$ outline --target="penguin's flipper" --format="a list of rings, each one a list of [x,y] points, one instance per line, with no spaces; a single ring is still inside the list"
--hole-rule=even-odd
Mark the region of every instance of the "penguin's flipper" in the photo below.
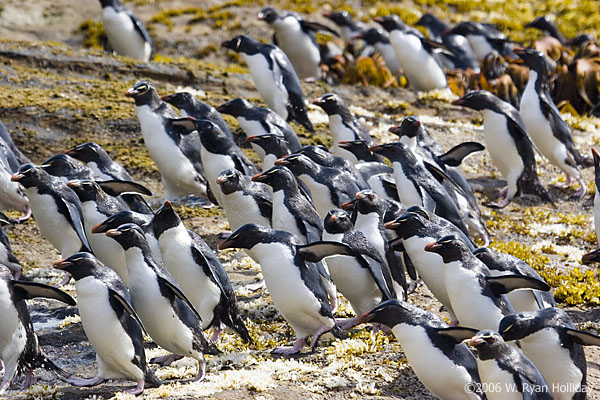
[[[462,162],[466,158],[475,152],[481,151],[485,149],[483,145],[477,142],[465,142],[455,146],[451,149],[442,155],[438,157],[440,162],[447,166],[458,167]]]
[[[243,173],[245,175],[251,176],[259,172],[256,167],[241,151],[241,155],[235,154],[230,154],[233,161],[236,169]]]
[[[81,210],[73,203],[61,197],[60,199],[66,207],[69,213],[69,215],[73,228],[75,231],[86,250],[85,251],[92,253],[91,247],[87,239],[83,225],[83,218]]]
[[[506,294],[514,290],[527,288],[545,291],[551,290],[547,283],[539,279],[526,276],[512,275],[504,275],[502,276],[486,276],[485,279],[493,291],[497,294]]]
[[[180,135],[187,135],[197,130],[196,129],[195,125],[192,119],[186,118],[168,118],[166,123],[172,127],[174,132],[178,133]]]
[[[305,245],[300,245],[296,246],[297,252],[307,261],[315,263],[320,261],[324,258],[335,255],[344,255],[355,256],[356,252],[349,246],[343,243],[331,241],[321,241]]]
[[[409,276],[412,280],[416,280],[418,279],[418,275],[416,271],[416,269],[409,256],[407,252],[403,252],[403,259],[405,267]]]
[[[176,284],[165,278],[161,276],[158,276],[159,286],[162,294],[166,291],[171,291],[174,297],[178,298],[186,304],[197,318],[200,322],[202,319],[198,312],[190,301]]]
[[[25,299],[30,299],[40,297],[49,298],[57,300],[72,306],[76,304],[75,300],[69,295],[63,291],[54,287],[36,282],[12,281],[13,287],[19,290],[22,298]]]
[[[304,32],[314,31],[312,32],[326,32],[330,33],[335,36],[338,37],[340,36],[338,32],[327,26],[320,23],[302,20],[299,21],[299,22],[302,29]]]
[[[120,294],[116,291],[111,288],[108,288],[109,301],[113,301],[119,303],[125,310],[139,325],[146,335],[147,333],[141,320],[135,311],[132,305]]]
[[[16,223],[18,223],[19,222],[5,215],[4,213],[0,212],[0,226],[12,225]]]
[[[153,58],[154,52],[154,48],[152,44],[153,43],[151,38],[148,32],[143,24],[133,13],[129,12],[128,13],[128,14],[134,26],[136,31],[142,36],[145,42],[149,43],[152,48],[152,52],[150,58],[151,59]]]
[[[460,343],[476,335],[479,329],[470,328],[466,327],[448,327],[446,328],[441,328],[437,329],[437,334],[454,340],[458,343]]]
[[[228,300],[236,297],[232,287],[225,288],[223,284],[223,279],[228,277],[219,276],[219,272],[215,271],[210,262],[200,250],[195,246],[191,246],[192,256],[196,264],[202,266],[206,266],[210,272],[212,276],[212,281],[218,286],[220,291],[226,296]],[[196,238],[193,239],[196,241]]]
[[[367,265],[363,265],[368,268],[376,284],[382,293],[383,296],[382,301],[397,298],[392,282],[393,282],[390,271],[387,264],[380,262],[366,255],[357,255],[357,258],[364,260]]]
[[[123,193],[136,193],[144,195],[151,196],[152,192],[144,186],[140,184],[131,181],[115,180],[109,180],[105,181],[95,181],[105,192],[111,196],[115,197]]]
[[[428,172],[430,172],[433,177],[440,182],[446,182],[450,183],[453,188],[460,194],[466,198],[470,198],[459,185],[449,176],[441,169],[437,166],[426,161],[423,161],[423,163]]]
[[[571,337],[573,340],[581,345],[591,345],[600,346],[600,336],[599,336],[586,332],[569,328],[565,328],[567,335]]]
[[[398,237],[388,242],[388,245],[395,250],[400,252],[404,252],[406,251],[403,243],[403,239],[400,237]]]

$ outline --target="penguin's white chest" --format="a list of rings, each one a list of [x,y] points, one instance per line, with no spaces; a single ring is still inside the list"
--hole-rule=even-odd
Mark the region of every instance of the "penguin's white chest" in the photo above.
[[[398,73],[401,68],[399,64],[393,47],[389,44],[377,43],[375,46],[378,52],[383,56],[385,64],[391,72],[395,75]]]
[[[150,44],[146,42],[139,32],[137,31],[131,18],[126,12],[118,12],[112,7],[104,7],[102,11],[102,20],[107,37],[112,48],[117,54],[132,57],[146,62],[149,61],[152,50]]]
[[[514,180],[518,179],[524,167],[523,162],[517,150],[515,142],[508,130],[507,121],[504,115],[488,110],[483,110],[484,120],[484,138],[486,143],[486,147],[494,163],[506,180],[515,175]]]
[[[222,205],[226,212],[226,215],[231,229],[234,230],[247,223],[253,223],[267,227],[271,227],[269,220],[261,214],[260,210],[257,203],[251,196],[245,195],[240,191],[237,191],[226,195],[221,191],[221,195],[223,200]]]
[[[42,235],[60,252],[62,257],[66,258],[80,250],[82,245],[81,240],[65,216],[59,212],[57,205],[52,195],[48,194],[39,194],[36,187],[26,188],[26,193],[29,198],[31,210]]]
[[[394,177],[396,181],[398,195],[403,205],[407,207],[414,206],[423,206],[423,199],[419,190],[415,187],[415,183],[409,179],[404,170],[400,162],[393,162]]]
[[[353,129],[345,125],[341,116],[337,114],[329,115],[329,121],[330,131],[333,138],[333,143],[330,149],[331,153],[337,156],[345,158],[355,164],[359,161],[353,153],[339,146],[339,141],[351,141],[359,139]]]
[[[276,34],[279,47],[285,52],[293,66],[297,74],[300,79],[311,78],[318,78],[320,69],[320,51],[309,35],[302,31],[300,24],[296,18],[289,16],[273,23]]]
[[[110,303],[107,287],[91,275],[75,282],[79,311],[84,329],[89,340],[101,361],[98,365],[98,374],[105,378],[118,378],[123,377],[138,380],[143,379],[144,375],[142,371],[132,363],[135,353],[133,342],[129,334],[123,327]]]
[[[238,117],[237,120],[247,136],[254,136],[263,135],[268,133],[259,121],[255,120],[248,120],[242,117]],[[264,165],[265,152],[262,147],[254,143],[251,143],[251,147],[257,154],[263,163]],[[269,169],[263,165],[263,170]]]
[[[13,209],[25,213],[29,204],[28,198],[20,191],[20,184],[17,182],[12,182],[11,179],[12,174],[8,172],[5,166],[0,164],[0,193],[2,193],[0,200],[0,211],[9,209]]]
[[[477,358],[477,363],[480,377],[483,388],[486,389],[486,395],[489,400],[523,400],[523,394],[516,389],[516,385],[512,374],[509,372],[500,368],[494,359],[483,361]]]
[[[86,166],[92,170],[93,174],[100,178],[102,180],[109,180],[113,179],[113,177],[104,173],[98,166],[95,161],[91,161],[87,163],[86,162]]]
[[[472,379],[468,371],[463,367],[456,364],[444,354],[440,348],[434,346],[425,329],[421,326],[402,323],[393,327],[392,331],[399,342],[414,372],[424,385],[435,395],[443,399],[479,399],[475,395],[465,390],[465,385],[470,384]]]
[[[271,67],[264,56],[259,53],[252,55],[241,53],[244,59],[248,65],[251,75],[260,94],[269,107],[283,118],[287,120],[288,114],[287,108],[288,98],[288,94],[283,83],[283,77],[278,64],[274,62]]]
[[[231,158],[227,155],[209,152],[203,145],[201,151],[201,156],[203,163],[204,171],[210,188],[216,188],[212,191],[219,203],[223,202],[222,201],[223,194],[219,187],[215,187],[217,179],[222,172],[228,169],[235,169],[235,164]]]
[[[545,328],[530,335],[521,340],[522,349],[526,355],[536,366],[542,374],[553,394],[554,398],[558,400],[571,400],[576,393],[580,391],[580,387],[583,376],[581,371],[573,362],[570,355],[570,351],[560,345],[560,339],[557,332],[551,328]]]
[[[365,236],[377,250],[381,254],[382,259],[386,260],[385,243],[382,233],[379,229],[379,216],[376,212],[372,212],[368,214],[358,214],[355,224],[355,229],[362,232]]]
[[[7,365],[10,362],[16,365],[18,357],[25,347],[26,341],[26,334],[25,329],[20,320],[16,309],[11,298],[6,280],[0,280],[0,314],[2,317],[2,323],[0,323],[0,359],[4,360]]]
[[[297,224],[296,219],[290,212],[284,202],[285,195],[283,190],[279,190],[273,193],[273,202],[272,225],[272,229],[285,230],[295,235],[306,245],[306,238],[300,231]]]
[[[467,35],[467,39],[469,42],[474,52],[476,58],[479,63],[483,62],[485,58],[488,54],[494,50],[489,43],[486,38],[482,35],[474,35],[470,34],[472,35]]]
[[[312,194],[313,204],[317,212],[321,218],[325,218],[327,214],[330,210],[339,206],[339,205],[333,203],[330,190],[326,185],[316,181],[310,175],[304,174],[299,176],[302,182],[307,185]]]

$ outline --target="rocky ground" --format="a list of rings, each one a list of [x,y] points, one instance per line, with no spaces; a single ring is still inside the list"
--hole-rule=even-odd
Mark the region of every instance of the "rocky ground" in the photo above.
[[[88,20],[85,32],[79,28],[87,19],[98,20],[100,8],[96,0],[66,1],[31,0],[24,2],[6,0],[0,4],[0,117],[17,144],[37,164],[51,155],[88,140],[99,142],[140,181],[155,192],[150,202],[158,207],[163,200],[159,176],[143,145],[132,102],[122,94],[138,79],[151,79],[162,96],[188,86],[204,101],[216,105],[237,96],[259,101],[251,79],[237,58],[217,47],[221,41],[241,32],[268,40],[271,32],[254,17],[263,3],[208,1],[134,1],[127,3],[148,26],[157,43],[157,60],[147,65],[82,46],[96,43],[98,26]],[[195,364],[186,359],[155,372],[169,383],[157,389],[147,389],[143,395],[148,398],[352,398],[368,396],[375,398],[429,399],[430,395],[410,369],[399,346],[392,337],[356,329],[346,341],[325,339],[314,354],[305,353],[294,359],[272,358],[268,351],[276,345],[290,344],[294,337],[263,291],[251,293],[242,288],[259,277],[261,269],[241,253],[226,251],[219,254],[235,286],[255,344],[249,347],[227,333],[219,344],[225,354],[210,358],[207,379],[199,383],[185,382],[197,373]],[[535,199],[519,199],[500,212],[481,207],[493,238],[493,246],[529,261],[551,284],[557,298],[581,328],[598,333],[600,284],[597,271],[579,265],[581,255],[597,246],[592,222],[593,169],[583,171],[591,193],[579,202],[569,199],[574,190],[551,189],[557,207],[536,204]],[[331,91],[343,96],[379,140],[390,141],[386,129],[406,115],[418,115],[445,149],[467,140],[482,140],[481,115],[449,105],[450,96],[443,93],[415,94],[404,88],[382,88],[355,84],[331,86],[319,82],[302,84],[307,100]],[[75,307],[65,307],[49,301],[30,302],[41,344],[50,357],[67,370],[85,377],[95,374],[94,353],[85,338]],[[50,266],[60,255],[40,234],[33,220],[25,224],[8,228],[9,237],[26,275],[43,282],[56,283],[62,278]],[[24,392],[8,391],[7,398],[53,398],[66,399],[127,397],[120,393],[129,383],[115,381],[95,388],[75,388],[62,383],[42,372],[39,384]],[[502,183],[486,152],[469,157],[462,168],[482,201],[493,197]],[[201,235],[216,249],[217,234],[229,228],[223,211],[182,206],[178,208],[188,227]],[[569,117],[577,144],[584,153],[599,142],[599,120],[579,117]],[[585,350],[588,357],[589,398],[600,399],[600,349],[590,348]],[[305,143],[328,143],[327,118],[321,111],[311,108],[310,115],[318,131],[313,137],[294,124]],[[422,286],[409,300],[436,313],[441,305]],[[563,179],[556,168],[539,159],[539,172],[544,183],[549,186]],[[308,1],[289,4],[325,23],[315,5]],[[161,351],[148,341],[147,357],[157,355]],[[233,119],[227,119],[242,143],[243,134]],[[352,313],[345,302],[339,316]],[[421,4],[404,12],[420,13]],[[325,7],[339,9],[341,3],[328,3]],[[74,285],[65,287],[74,296]]]

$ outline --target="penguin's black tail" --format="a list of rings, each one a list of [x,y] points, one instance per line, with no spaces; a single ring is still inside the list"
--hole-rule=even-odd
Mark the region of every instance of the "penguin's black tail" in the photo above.
[[[45,356],[43,356],[43,359],[41,365],[40,363],[40,367],[48,371],[50,371],[56,374],[61,380],[65,380],[71,376],[72,374],[59,367],[53,362]]]
[[[150,387],[152,388],[156,388],[162,385],[163,383],[154,373],[150,368],[146,368],[145,379],[146,384]]]
[[[250,335],[244,322],[240,316],[236,308],[235,312],[230,315],[231,322],[230,327],[238,333],[245,343],[252,344],[253,341]]]

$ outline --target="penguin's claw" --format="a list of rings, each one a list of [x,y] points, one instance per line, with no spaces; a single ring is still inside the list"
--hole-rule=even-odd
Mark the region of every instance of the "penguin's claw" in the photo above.
[[[211,342],[216,344],[220,338],[222,332],[220,328],[214,328],[213,332],[210,339]]]
[[[97,376],[93,378],[85,379],[87,378],[81,378],[74,376],[70,376],[72,377],[67,378],[66,382],[71,384],[75,386],[86,387],[95,386],[100,384],[105,381],[103,377]]]
[[[175,354],[167,354],[169,355],[164,355],[155,357],[150,360],[150,363],[159,365],[163,367],[168,366],[175,361],[176,361],[180,359],[184,357],[183,356]]]
[[[583,180],[582,179],[578,179],[578,182],[580,186],[580,190],[579,188],[572,196],[573,198],[577,200],[581,200],[586,194],[587,192],[587,188]]]
[[[144,380],[142,380],[137,382],[137,386],[133,388],[125,390],[124,393],[131,394],[136,396],[142,393],[144,389]]]
[[[37,382],[37,377],[34,370],[26,370],[25,373],[25,379],[21,387],[21,390],[26,389]]]
[[[272,350],[270,354],[287,355],[292,355],[300,353],[306,342],[306,338],[301,338],[297,339],[293,346],[284,346],[278,347]]]
[[[198,373],[194,379],[193,378],[192,382],[197,382],[201,381],[205,378],[206,368],[206,362],[203,360],[199,360],[198,365]]]
[[[340,329],[346,331],[357,325],[358,320],[357,316],[352,318],[339,318],[335,320],[336,324],[338,325]]]

